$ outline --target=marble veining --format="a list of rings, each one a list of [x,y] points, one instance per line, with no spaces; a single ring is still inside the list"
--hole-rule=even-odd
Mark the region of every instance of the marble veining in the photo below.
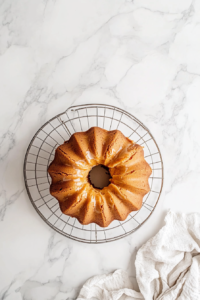
[[[87,0],[83,1],[77,0],[28,0],[0,0],[0,99],[1,103],[0,118],[0,241],[0,299],[11,300],[34,300],[39,299],[70,300],[75,299],[82,284],[91,276],[110,272],[120,268],[128,271],[136,289],[134,260],[138,248],[162,227],[164,215],[168,209],[185,212],[200,211],[199,196],[200,164],[200,141],[199,137],[200,119],[200,38],[200,0],[136,0],[132,1],[112,0]],[[115,105],[132,113],[150,129],[159,145],[164,159],[165,175],[164,189],[158,205],[153,215],[143,227],[134,234],[116,242],[99,245],[89,245],[76,242],[62,236],[50,229],[36,213],[29,200],[25,190],[23,178],[23,162],[26,149],[32,137],[42,124],[71,105],[97,102]]]

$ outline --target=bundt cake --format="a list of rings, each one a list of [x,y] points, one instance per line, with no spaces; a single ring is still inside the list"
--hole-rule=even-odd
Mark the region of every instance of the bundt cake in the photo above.
[[[151,168],[144,158],[144,153],[143,148],[126,137],[118,130],[108,131],[98,127],[93,127],[85,132],[78,132],[73,134],[70,139],[56,149],[55,157],[48,169],[52,182],[50,188],[50,192],[59,202],[61,211],[65,214],[78,219],[81,224],[95,223],[102,227],[106,227],[114,220],[125,220],[130,212],[138,210],[141,208],[144,195],[148,193],[150,189],[148,179],[152,172]],[[89,179],[89,173],[93,167],[100,164],[108,167],[111,176],[109,185],[101,189],[93,187]]]

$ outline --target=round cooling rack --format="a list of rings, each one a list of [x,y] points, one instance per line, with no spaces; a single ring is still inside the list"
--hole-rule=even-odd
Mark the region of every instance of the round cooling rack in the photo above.
[[[44,124],[37,132],[32,139],[26,153],[24,163],[24,178],[27,192],[32,203],[37,212],[46,223],[52,228],[61,234],[77,241],[88,243],[101,243],[113,241],[124,237],[134,232],[141,227],[144,223],[152,214],[157,204],[160,197],[163,185],[163,163],[161,154],[158,146],[154,138],[146,126],[131,114],[119,108],[110,105],[92,104],[73,106],[69,108],[63,113],[56,116]],[[97,126],[109,130],[119,129],[123,134],[144,147],[145,158],[152,168],[152,174],[149,179],[150,191],[143,199],[143,204],[141,209],[135,212],[131,212],[125,221],[113,221],[108,227],[103,228],[93,223],[88,225],[81,225],[77,219],[67,216],[61,212],[58,201],[52,197],[49,191],[51,179],[47,172],[47,168],[54,158],[55,149],[69,139],[73,133],[87,130],[92,126]]]

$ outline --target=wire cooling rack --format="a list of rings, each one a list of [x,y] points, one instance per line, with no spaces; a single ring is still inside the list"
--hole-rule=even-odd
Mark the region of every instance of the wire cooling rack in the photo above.
[[[30,200],[37,212],[46,223],[52,228],[61,234],[69,238],[86,243],[101,243],[113,241],[124,237],[134,232],[141,227],[144,223],[152,214],[157,204],[160,197],[163,185],[163,163],[161,154],[158,146],[154,138],[146,126],[131,114],[119,108],[110,105],[94,104],[87,104],[85,105],[73,106],[69,108],[63,113],[56,116],[44,124],[35,134],[30,143],[25,156],[24,165],[24,176],[25,184]],[[47,172],[48,166],[54,158],[55,149],[69,139],[72,134],[79,131],[85,131],[94,126],[97,126],[109,130],[119,129],[123,134],[144,147],[145,158],[152,168],[152,174],[149,179],[150,191],[144,198],[142,208],[138,211],[130,213],[125,221],[113,221],[107,228],[102,228],[95,224],[81,225],[77,219],[68,216],[62,213],[59,207],[58,201],[49,193],[51,179]]]

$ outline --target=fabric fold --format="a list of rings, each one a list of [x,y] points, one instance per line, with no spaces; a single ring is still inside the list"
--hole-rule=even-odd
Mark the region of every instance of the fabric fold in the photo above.
[[[90,278],[92,279],[87,280],[85,284],[83,286],[77,299],[78,300],[93,299],[104,300],[113,299],[111,300],[116,300],[120,299],[123,295],[131,297],[131,299],[135,300],[144,299],[141,293],[137,292],[132,289],[132,285],[126,272],[122,270],[118,270],[113,273],[108,275],[101,275]]]
[[[200,300],[200,214],[196,213],[187,214],[175,213],[170,210],[165,219],[165,225],[157,234],[143,245],[139,250],[137,254],[135,263],[136,269],[136,277],[141,294],[133,290],[127,273],[121,270],[117,270],[113,274],[96,276],[87,281],[81,290],[79,295],[78,300],[92,299],[111,300],[125,299],[165,300]]]

